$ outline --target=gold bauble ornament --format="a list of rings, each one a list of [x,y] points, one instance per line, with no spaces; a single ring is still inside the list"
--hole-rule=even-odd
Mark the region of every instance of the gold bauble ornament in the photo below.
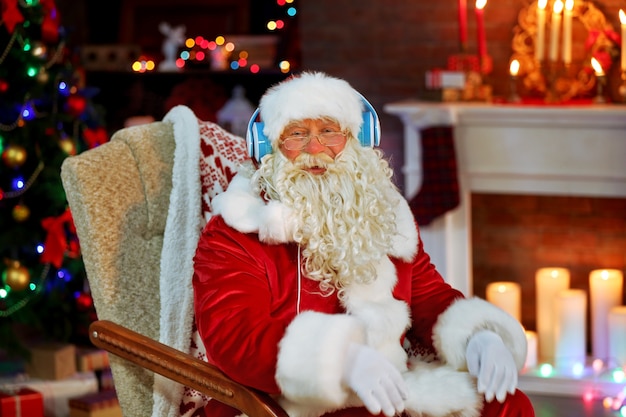
[[[15,221],[19,222],[23,222],[27,220],[29,218],[30,214],[30,210],[26,205],[20,204],[18,204],[14,206],[12,211],[12,215]]]
[[[46,70],[42,68],[38,73],[36,77],[37,81],[43,84],[47,83],[49,80],[49,74]]]
[[[66,154],[71,156],[76,155],[76,146],[74,142],[71,138],[67,137],[66,137],[59,139],[58,144],[59,146]]]
[[[12,261],[4,272],[2,277],[5,284],[11,288],[11,290],[19,292],[25,290],[29,286],[30,282],[30,275],[28,269],[21,265],[19,261]]]
[[[2,153],[2,159],[5,165],[10,168],[18,168],[23,165],[27,158],[27,151],[21,146],[13,144],[8,145]]]

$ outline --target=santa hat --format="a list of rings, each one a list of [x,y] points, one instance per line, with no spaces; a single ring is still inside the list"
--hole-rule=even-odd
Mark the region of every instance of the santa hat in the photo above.
[[[363,120],[362,114],[363,110],[362,96],[345,81],[319,72],[306,72],[288,79],[268,89],[260,101],[259,107],[261,119],[264,123],[263,133],[268,137],[273,145],[288,124],[296,120],[313,119],[324,117],[329,117],[337,121],[343,130],[350,132],[356,139],[361,128]]]

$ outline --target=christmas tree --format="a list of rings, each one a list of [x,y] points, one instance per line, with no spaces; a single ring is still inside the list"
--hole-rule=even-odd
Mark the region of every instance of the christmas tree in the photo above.
[[[90,101],[95,92],[84,85],[84,76],[67,44],[67,37],[53,0],[0,0],[1,7],[0,34],[0,331],[0,350],[14,354],[27,354],[24,343],[30,336],[74,343],[87,340],[87,326],[94,318],[93,304],[90,296],[78,243],[60,176],[60,167],[65,158],[101,144],[108,139],[97,110]]]

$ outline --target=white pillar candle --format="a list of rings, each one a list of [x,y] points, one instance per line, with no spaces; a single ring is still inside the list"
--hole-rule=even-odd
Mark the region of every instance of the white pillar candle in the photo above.
[[[555,304],[555,365],[559,370],[571,373],[575,366],[584,367],[586,359],[586,324],[587,302],[587,295],[586,291],[578,289],[567,289],[558,293]]]
[[[535,276],[537,297],[536,300],[536,315],[539,351],[539,360],[550,362],[554,360],[554,306],[557,295],[563,290],[568,289],[570,284],[570,271],[564,268],[542,268],[537,271]]]
[[[535,59],[540,62],[544,60],[545,40],[545,34],[546,12],[547,0],[538,0],[537,17],[537,30],[535,44]]]
[[[609,312],[608,322],[609,342],[609,359],[614,361],[616,366],[621,367],[626,365],[626,306],[619,306],[611,308]]]
[[[563,60],[564,64],[569,65],[572,60],[572,22],[573,14],[574,0],[565,0],[565,8],[563,14]]]
[[[606,361],[609,355],[608,344],[608,317],[610,309],[622,304],[623,279],[623,275],[621,271],[614,269],[598,269],[591,272],[589,277],[590,295],[591,323],[592,344],[593,356]]]
[[[536,367],[538,362],[537,353],[538,342],[537,337],[537,333],[534,331],[525,330],[526,337],[527,343],[527,351],[526,360],[524,365],[524,369],[529,370],[527,369],[532,369]]]
[[[560,38],[561,22],[562,18],[561,14],[563,9],[563,3],[561,0],[557,0],[554,4],[551,22],[551,34],[549,48],[549,60],[552,62],[556,62],[558,59],[558,53]]]
[[[517,320],[521,321],[521,288],[518,283],[514,282],[499,281],[488,284],[486,290],[486,300],[499,307],[507,312]]]

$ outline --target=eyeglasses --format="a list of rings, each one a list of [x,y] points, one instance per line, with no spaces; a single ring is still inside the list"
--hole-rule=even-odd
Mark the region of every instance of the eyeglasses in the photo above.
[[[316,135],[294,135],[286,137],[282,141],[282,146],[288,150],[303,150],[315,136],[322,146],[330,147],[340,145],[342,144],[346,134],[342,132],[324,132]]]

